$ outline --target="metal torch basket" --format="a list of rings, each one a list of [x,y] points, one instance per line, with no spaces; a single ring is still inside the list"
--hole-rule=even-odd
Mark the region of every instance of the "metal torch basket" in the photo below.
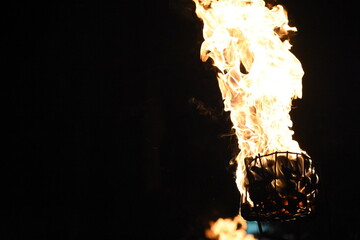
[[[314,209],[317,192],[318,178],[312,161],[308,155],[304,153],[284,152],[274,152],[274,153],[253,158],[245,158],[246,173],[245,184],[246,194],[241,199],[241,214],[243,218],[249,221],[278,220],[283,221],[292,220],[309,215]]]

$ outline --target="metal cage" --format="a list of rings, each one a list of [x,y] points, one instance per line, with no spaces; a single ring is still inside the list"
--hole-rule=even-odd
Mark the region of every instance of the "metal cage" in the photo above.
[[[314,209],[317,192],[318,178],[311,158],[306,153],[282,152],[275,152],[270,154],[245,159],[246,174],[245,183],[246,195],[241,197],[240,207],[241,215],[247,220],[252,221],[275,220],[294,220],[300,217],[304,217],[310,214]]]

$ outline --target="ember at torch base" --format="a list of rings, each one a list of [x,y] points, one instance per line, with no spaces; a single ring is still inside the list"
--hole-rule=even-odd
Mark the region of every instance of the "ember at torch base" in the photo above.
[[[253,207],[248,203],[243,203],[241,206],[241,215],[245,220],[250,221],[278,220],[283,221],[294,220],[301,217],[305,217],[309,215],[314,208],[298,208],[297,206],[299,202],[290,198],[289,200],[282,200],[278,201],[272,200],[266,201],[262,203],[259,206]],[[287,202],[287,205],[284,205],[284,202]]]

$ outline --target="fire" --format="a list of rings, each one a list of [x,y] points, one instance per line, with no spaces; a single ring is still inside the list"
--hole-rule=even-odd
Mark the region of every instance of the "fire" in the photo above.
[[[220,218],[215,222],[210,222],[210,229],[207,229],[205,233],[206,237],[210,239],[225,240],[256,240],[256,238],[251,234],[247,234],[246,231],[247,225],[245,220],[239,215],[233,219],[229,218],[223,219],[224,218]]]
[[[222,95],[225,110],[230,112],[231,120],[237,136],[240,152],[236,159],[238,165],[236,181],[242,198],[246,197],[245,181],[246,172],[245,159],[268,155],[277,152],[288,152],[305,153],[293,138],[292,122],[289,113],[291,109],[293,99],[302,98],[302,78],[304,73],[300,62],[290,51],[291,45],[287,37],[288,33],[297,31],[296,27],[290,27],[288,22],[287,13],[281,5],[267,7],[263,0],[194,0],[196,7],[196,14],[204,22],[203,34],[204,40],[200,51],[202,61],[207,61],[210,57],[219,71],[217,79]],[[248,202],[253,203],[248,196]]]

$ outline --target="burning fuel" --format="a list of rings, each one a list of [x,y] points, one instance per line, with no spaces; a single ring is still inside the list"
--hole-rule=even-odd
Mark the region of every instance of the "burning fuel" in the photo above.
[[[289,26],[287,14],[282,5],[267,6],[263,0],[194,0],[196,7],[196,14],[204,22],[203,33],[204,41],[201,47],[200,53],[202,61],[212,60],[213,64],[218,70],[217,80],[221,91],[225,110],[229,112],[238,141],[239,153],[236,160],[238,166],[236,174],[236,182],[241,195],[241,203],[247,207],[250,212],[260,206],[265,216],[271,217],[273,211],[276,216],[284,216],[285,212],[292,216],[303,211],[310,212],[312,208],[309,202],[315,198],[317,178],[311,159],[293,138],[292,122],[290,118],[290,113],[293,99],[302,98],[302,78],[304,74],[301,63],[290,51],[291,45],[287,36],[292,32],[297,31],[296,27]],[[262,190],[261,198],[257,192]],[[283,208],[290,204],[292,208]]]

